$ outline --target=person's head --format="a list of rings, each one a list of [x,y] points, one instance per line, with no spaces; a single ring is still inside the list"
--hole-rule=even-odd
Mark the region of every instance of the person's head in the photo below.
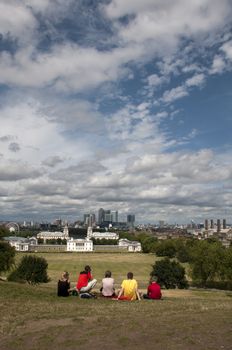
[[[133,273],[132,272],[128,272],[127,275],[128,280],[129,279],[133,279]]]
[[[86,273],[92,272],[91,271],[91,267],[88,265],[86,265],[84,269]]]
[[[105,278],[110,278],[111,276],[111,271],[107,270],[105,273]]]
[[[152,282],[156,283],[157,281],[157,276],[153,275],[151,275],[150,279],[150,283],[154,283]]]
[[[68,279],[69,277],[69,273],[66,271],[65,270],[62,274],[62,279]]]

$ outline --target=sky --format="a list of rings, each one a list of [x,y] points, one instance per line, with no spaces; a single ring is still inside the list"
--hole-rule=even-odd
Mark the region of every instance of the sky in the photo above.
[[[232,14],[232,0],[59,0],[0,0],[0,220],[54,220],[58,218],[74,221],[83,218],[84,213],[97,212],[99,208],[118,210],[120,220],[125,220],[127,214],[135,214],[137,223],[154,223],[160,220],[170,223],[202,222],[206,219],[226,219],[231,223],[232,187]]]

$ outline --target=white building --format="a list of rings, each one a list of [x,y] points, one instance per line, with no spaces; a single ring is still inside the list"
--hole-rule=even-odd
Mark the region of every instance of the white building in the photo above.
[[[63,232],[57,231],[53,232],[47,231],[41,231],[41,232],[37,234],[37,239],[42,239],[46,241],[52,239],[59,239],[59,238],[63,240],[64,239],[68,240],[69,238],[69,234],[68,225],[66,224],[64,228]]]
[[[6,241],[13,247],[14,247],[16,251],[24,251],[22,252],[30,251],[30,247],[36,245],[37,245],[37,240],[35,237],[27,238],[20,237],[14,236],[8,236],[10,237],[6,237],[5,240]]]
[[[117,233],[105,231],[106,232],[94,232],[92,231],[92,227],[88,227],[87,236],[90,240],[91,238],[98,239],[112,239],[117,240],[119,239],[119,235]]]
[[[72,238],[67,241],[67,251],[74,252],[89,252],[93,251],[93,241],[87,238],[83,239],[74,239]]]
[[[128,248],[126,249],[130,252],[141,252],[142,250],[141,243],[137,241],[130,241],[127,239],[120,239],[118,243],[119,248],[120,247],[123,247]]]

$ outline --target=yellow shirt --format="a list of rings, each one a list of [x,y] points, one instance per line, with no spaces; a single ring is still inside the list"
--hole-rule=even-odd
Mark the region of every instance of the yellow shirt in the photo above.
[[[132,300],[136,300],[137,298],[136,291],[138,287],[137,282],[135,279],[126,279],[128,280],[123,280],[121,287],[122,287],[124,291],[123,294],[124,296],[128,297]]]

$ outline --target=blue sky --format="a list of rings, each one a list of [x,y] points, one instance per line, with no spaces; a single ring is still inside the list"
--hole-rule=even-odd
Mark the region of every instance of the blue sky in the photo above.
[[[0,203],[2,220],[53,220],[60,216],[71,221],[82,218],[85,212],[96,212],[100,208],[118,210],[121,221],[130,213],[135,213],[137,222],[155,222],[162,220],[171,223],[187,223],[192,219],[198,222],[208,219],[226,218],[231,223],[232,185],[232,156],[231,137],[232,115],[232,4],[230,0],[165,0],[104,0],[100,1],[60,0],[0,0]]]

